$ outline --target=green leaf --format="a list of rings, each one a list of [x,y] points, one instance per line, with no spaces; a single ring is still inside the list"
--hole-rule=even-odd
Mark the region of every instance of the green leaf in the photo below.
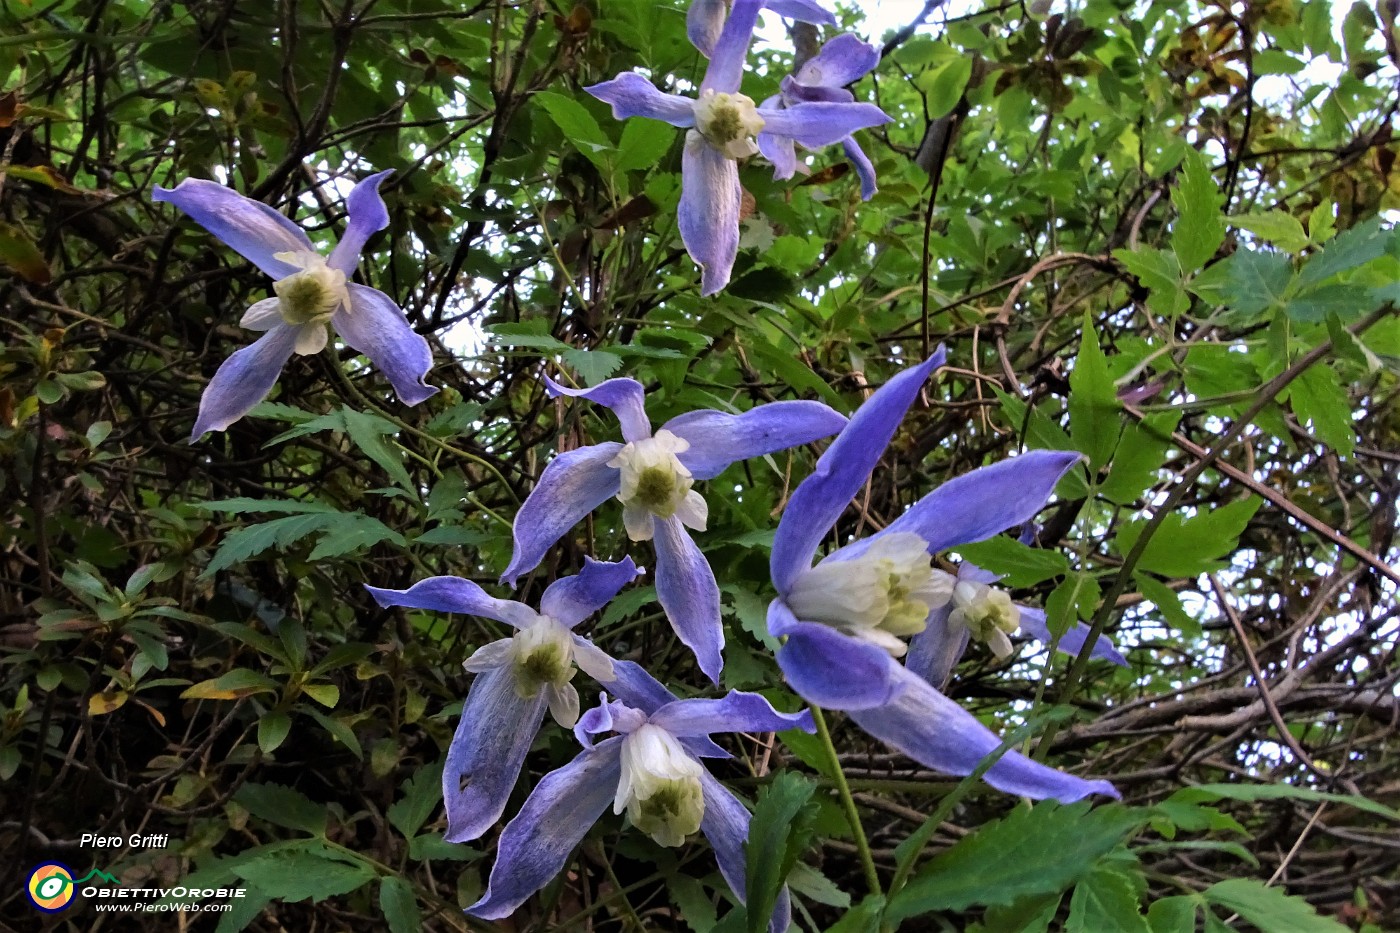
[[[1180,789],[1168,799],[1193,802],[1229,799],[1250,802],[1269,800],[1299,800],[1311,803],[1331,802],[1343,804],[1394,821],[1400,821],[1400,812],[1361,796],[1327,793],[1287,784],[1206,784]]]
[[[407,543],[401,534],[390,528],[378,519],[358,513],[346,513],[337,517],[337,521],[326,528],[324,537],[319,541],[309,556],[309,560],[316,561],[366,549],[382,541],[390,541],[402,548]]]
[[[421,768],[400,785],[404,795],[389,807],[386,814],[390,823],[407,838],[412,839],[443,799],[440,785],[443,768],[443,762]]]
[[[844,909],[850,906],[850,895],[841,889],[818,870],[798,861],[786,879],[791,890],[810,900],[826,905]]]
[[[1381,217],[1376,217],[1340,233],[1327,243],[1301,267],[1297,279],[1297,289],[1302,290],[1322,283],[1339,274],[1369,262],[1385,253],[1392,240],[1398,236],[1396,228],[1382,229]]]
[[[1288,393],[1291,406],[1301,425],[1310,426],[1313,433],[1342,456],[1349,457],[1355,451],[1356,433],[1351,420],[1352,406],[1350,398],[1342,386],[1335,366],[1321,361],[1301,373],[1290,386]]]
[[[973,62],[971,56],[956,52],[939,64],[922,73],[916,81],[917,86],[925,92],[925,111],[928,119],[937,119],[947,115],[956,107],[972,75]]]
[[[346,432],[354,444],[384,470],[401,487],[415,496],[420,494],[402,463],[401,456],[390,450],[382,435],[396,434],[399,429],[394,423],[378,416],[362,412],[356,409],[345,407],[340,410]]]
[[[1204,898],[1212,904],[1236,913],[1265,933],[1344,933],[1348,928],[1331,919],[1320,916],[1311,905],[1301,898],[1290,896],[1280,889],[1266,886],[1257,880],[1238,878],[1219,882],[1203,892]]]
[[[1199,903],[1197,898],[1189,895],[1179,895],[1161,899],[1153,903],[1148,910],[1148,923],[1152,933],[1196,933],[1196,919]]]
[[[204,699],[231,700],[262,693],[276,692],[277,683],[264,674],[241,668],[235,668],[218,677],[194,684],[181,693],[181,699]]]
[[[1165,584],[1144,573],[1136,573],[1133,578],[1141,594],[1153,603],[1171,625],[1177,629],[1186,639],[1195,639],[1201,636],[1202,630],[1199,622],[1186,611],[1178,594]]]
[[[243,562],[272,548],[285,548],[307,536],[334,524],[342,517],[341,513],[316,513],[291,516],[233,530],[225,538],[199,578],[206,579],[222,570]]]
[[[600,350],[587,350],[571,348],[562,352],[563,360],[578,372],[584,383],[589,386],[595,386],[609,377],[621,367],[622,359],[615,354]]]
[[[1121,429],[1119,414],[1120,407],[1105,356],[1101,351],[1090,315],[1086,312],[1083,319],[1080,347],[1074,368],[1069,376],[1070,390],[1068,404],[1072,437],[1077,449],[1088,455],[1090,474],[1094,474],[1113,454]]]
[[[326,829],[326,807],[312,801],[297,790],[284,785],[245,783],[234,796],[234,800],[249,811],[252,815],[284,827],[302,830],[317,836],[324,836]]]
[[[421,915],[413,888],[402,877],[391,875],[381,879],[379,894],[379,904],[391,933],[418,933],[423,929]]]
[[[0,223],[0,263],[12,269],[20,278],[37,285],[46,285],[52,280],[52,273],[48,264],[30,236],[22,228],[6,223]]]
[[[1223,199],[1203,155],[1191,148],[1183,160],[1180,180],[1170,196],[1178,212],[1178,218],[1172,229],[1171,244],[1183,271],[1195,271],[1214,255],[1224,239],[1225,231],[1221,215]]]
[[[1125,429],[1115,449],[1108,475],[1099,485],[1099,493],[1110,501],[1122,505],[1132,504],[1142,497],[1145,492],[1157,483],[1166,457],[1167,444],[1160,439],[1162,433],[1169,433],[1174,429],[1176,415],[1167,420],[1149,418],[1146,424],[1129,424]]]
[[[956,551],[959,556],[987,570],[1002,576],[1001,585],[1012,588],[1029,587],[1048,579],[1065,574],[1069,571],[1069,560],[1058,551],[1030,547],[1011,537],[1001,535],[978,543],[958,545]]]
[[[1007,816],[986,824],[928,862],[890,902],[886,920],[898,921],[936,910],[962,911],[974,905],[1007,905],[1023,897],[1061,892],[1087,875],[1103,857],[1121,844],[1144,820],[1141,814],[1115,804],[1092,809],[1087,801],[1066,806],[1043,800],[1030,808],[1019,807]]]
[[[1066,933],[1099,933],[1110,930],[1116,933],[1152,933],[1147,920],[1141,912],[1139,894],[1132,878],[1117,870],[1102,867],[1093,871],[1077,885],[1071,898],[1070,911],[1064,928]]]
[[[1148,302],[1150,308],[1167,317],[1176,317],[1190,306],[1183,285],[1183,274],[1180,262],[1173,252],[1144,247],[1137,250],[1117,249],[1112,255],[1150,291]]]
[[[880,923],[885,907],[885,900],[882,896],[872,894],[863,899],[857,906],[846,913],[834,924],[825,933],[877,933],[881,928]]]
[[[1259,498],[1251,497],[1187,518],[1177,512],[1167,516],[1143,550],[1135,569],[1157,573],[1170,577],[1189,577],[1217,569],[1221,566],[1218,560],[1234,550],[1239,536],[1263,501]],[[1120,553],[1126,556],[1132,549],[1146,524],[1145,519],[1124,524],[1115,539]]]
[[[1045,610],[1047,626],[1052,635],[1063,635],[1078,621],[1091,619],[1101,598],[1101,589],[1094,576],[1083,571],[1075,571],[1066,576],[1065,580],[1056,587],[1046,599]]]
[[[236,514],[252,512],[307,514],[338,514],[339,510],[333,506],[318,501],[276,500],[266,500],[243,497],[215,500],[194,504],[195,508],[211,511],[229,512]]]
[[[263,894],[275,900],[296,901],[310,899],[314,902],[355,890],[374,878],[375,872],[370,865],[358,859],[351,861],[343,859],[338,854],[323,850],[295,850],[269,853],[255,860],[235,867],[234,872]]]
[[[1242,314],[1254,315],[1284,303],[1293,274],[1291,264],[1286,256],[1278,253],[1241,249],[1230,257],[1230,285],[1227,304]]]
[[[582,154],[601,169],[608,170],[608,155],[614,147],[612,141],[602,130],[592,115],[575,98],[552,92],[540,92],[533,96],[533,101],[542,107],[564,135],[575,147]],[[654,133],[659,130],[655,127],[650,127]]]
[[[1247,231],[1259,238],[1290,253],[1296,254],[1302,251],[1310,241],[1299,220],[1285,211],[1275,209],[1262,213],[1256,214],[1232,216],[1228,218],[1231,224]]]
[[[810,822],[815,810],[807,806],[816,787],[811,781],[791,772],[783,771],[766,787],[755,808],[746,849],[746,899],[749,933],[765,933],[781,887],[810,839]]]
[[[680,134],[666,132],[653,123],[638,119],[630,119],[625,122],[614,165],[615,170],[619,172],[653,168],[660,162]]]
[[[717,912],[711,897],[706,894],[704,888],[699,880],[684,874],[675,873],[668,876],[667,885],[673,899],[680,910],[680,916],[694,933],[711,933],[717,922]]]
[[[287,713],[280,711],[271,711],[259,718],[257,742],[264,754],[270,754],[282,745],[290,731],[291,725],[291,718]]]

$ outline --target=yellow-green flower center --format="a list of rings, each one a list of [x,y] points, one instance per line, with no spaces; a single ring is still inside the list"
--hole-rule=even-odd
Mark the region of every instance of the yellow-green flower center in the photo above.
[[[703,93],[695,105],[696,129],[716,148],[732,159],[741,159],[755,154],[758,150],[754,139],[763,129],[765,122],[758,112],[753,100],[745,95],[724,93],[710,90]]]
[[[275,254],[275,258],[294,266],[300,267],[298,271],[275,282],[273,288],[279,302],[278,311],[285,322],[292,325],[329,322],[333,314],[343,305],[348,303],[348,293],[344,273],[329,267],[321,256],[308,252],[285,252]]]

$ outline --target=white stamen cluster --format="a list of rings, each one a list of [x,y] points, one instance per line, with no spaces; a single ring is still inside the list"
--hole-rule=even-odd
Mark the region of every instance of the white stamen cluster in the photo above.
[[[647,722],[626,736],[621,749],[621,773],[613,810],[619,814],[625,809],[632,824],[663,846],[680,846],[686,837],[699,829],[704,811],[704,802],[701,781],[702,765],[686,752],[675,737],[663,728]]]
[[[829,624],[844,633],[879,646],[895,657],[904,656],[908,647],[902,639],[924,630],[930,610],[947,604],[953,593],[955,578],[932,567],[926,542],[916,534],[900,532],[879,537],[862,556],[849,560],[826,560],[801,575],[784,601],[799,620]]]
[[[689,449],[689,442],[662,428],[653,437],[628,443],[607,465],[621,471],[619,497],[624,509],[624,523],[629,538],[634,541],[650,540],[654,536],[653,517],[668,518],[676,515],[688,528],[705,530],[708,516],[707,506],[703,498],[691,489],[694,482],[691,472],[675,456]]]
[[[950,624],[965,627],[974,639],[985,642],[997,658],[1006,658],[1014,652],[1008,636],[1018,630],[1020,613],[1007,592],[987,584],[963,580],[957,582],[952,594],[954,608],[949,617]]]
[[[280,322],[300,328],[295,349],[298,354],[307,355],[319,352],[326,345],[328,337],[326,326],[336,311],[350,303],[344,272],[330,268],[323,256],[309,251],[288,251],[274,254],[275,258],[299,270],[273,283],[275,296],[255,303],[246,312],[240,324],[246,328],[265,331]]]

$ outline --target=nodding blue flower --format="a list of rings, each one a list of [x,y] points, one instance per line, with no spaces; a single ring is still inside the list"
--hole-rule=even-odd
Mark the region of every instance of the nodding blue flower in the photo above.
[[[1043,507],[1059,478],[1081,458],[1077,453],[1033,451],[953,479],[928,494],[880,532],[837,549],[813,567],[814,552],[870,474],[928,376],[945,358],[941,348],[929,361],[899,373],[867,399],[790,498],[774,540],[770,569],[779,596],[768,607],[769,632],[785,640],[776,657],[788,683],[810,704],[843,710],[866,732],[926,766],[951,775],[967,775],[1002,743],[986,727],[923,678],[895,660],[907,651],[903,638],[924,631],[933,608],[955,602],[956,581],[930,566],[934,552],[985,539],[1029,520]],[[984,775],[986,782],[1006,792],[1069,802],[1096,793],[1118,796],[1109,782],[1085,780],[1051,769],[1013,751],[1005,753]],[[982,626],[1002,610],[994,606],[969,607],[968,619]]]
[[[782,79],[779,94],[764,101],[759,108],[760,115],[767,117],[770,112],[779,111],[806,103],[853,103],[855,97],[845,86],[868,74],[880,61],[879,49],[851,34],[844,34],[826,43],[817,55],[800,67],[796,73]],[[774,165],[774,178],[790,179],[799,168],[793,139],[763,131],[757,138],[758,150]],[[845,153],[854,165],[861,182],[862,199],[869,200],[877,191],[874,166],[854,138],[848,135],[840,140]]]
[[[729,8],[731,0],[692,0],[687,12],[687,34],[692,44],[707,57],[711,57],[720,39]],[[764,0],[761,8],[773,11],[785,18],[814,25],[836,25],[835,16],[813,0]]]
[[[736,162],[759,152],[755,138],[762,133],[793,140],[810,149],[841,141],[856,130],[889,122],[890,118],[875,105],[850,102],[802,102],[788,108],[760,113],[753,100],[739,92],[747,50],[764,0],[735,0],[714,47],[696,99],[662,92],[639,73],[625,73],[584,90],[610,104],[618,120],[639,116],[661,120],[687,130],[682,161],[682,191],[678,211],[678,226],[687,251],[702,268],[702,295],[711,295],[728,283],[737,254],[742,193]]]
[[[642,573],[628,557],[616,563],[586,559],[582,573],[555,581],[544,592],[538,612],[523,603],[491,597],[472,581],[450,576],[432,577],[403,590],[365,587],[381,606],[400,606],[479,616],[508,624],[517,630],[513,636],[484,645],[463,664],[475,675],[448,753],[442,780],[448,820],[446,841],[461,842],[478,838],[500,819],[547,708],[559,725],[572,729],[579,717],[579,696],[571,682],[577,667],[602,684],[612,683],[616,661],[573,630],[582,620],[607,604],[624,585]]]
[[[1014,603],[1005,591],[995,586],[1000,577],[969,562],[959,564],[956,575],[933,571],[946,598],[937,604],[931,602],[926,627],[912,637],[905,660],[906,667],[940,690],[945,687],[952,671],[972,640],[985,642],[997,658],[1004,659],[1014,652],[1009,636],[1018,630],[1047,645],[1053,641],[1043,610]],[[1077,622],[1064,633],[1056,644],[1059,651],[1073,655],[1078,655],[1090,631],[1089,625]],[[1091,651],[1091,657],[1126,667],[1128,662],[1107,637],[1100,635]]]
[[[635,663],[614,661],[613,701],[603,695],[601,705],[584,714],[574,732],[585,749],[570,763],[544,777],[502,833],[486,894],[466,912],[485,920],[509,917],[523,902],[561,872],[576,846],[611,803],[614,813],[626,813],[631,823],[663,846],[678,846],[698,830],[710,841],[723,877],[741,903],[746,895],[744,844],[748,836],[750,813],[701,763],[701,757],[731,757],[708,737],[716,732],[816,731],[810,713],[780,714],[759,694],[732,691],[721,699],[679,700]],[[781,891],[768,928],[774,933],[786,931],[791,917],[787,889]],[[595,744],[592,737],[609,732],[618,733]]]
[[[835,434],[846,424],[846,418],[820,402],[800,400],[767,403],[736,416],[713,410],[697,410],[672,418],[654,433],[644,410],[644,386],[631,378],[614,378],[586,390],[567,389],[545,376],[549,393],[583,398],[607,406],[619,417],[624,443],[607,442],[562,453],[549,464],[517,514],[514,525],[514,554],[501,579],[513,586],[519,577],[539,564],[550,547],[588,513],[614,495],[622,501],[625,530],[632,541],[653,540],[656,553],[655,582],[658,598],[679,639],[696,653],[701,670],[716,683],[722,667],[723,635],[718,584],[708,563],[685,529],[705,530],[708,515],[705,500],[692,488],[695,481],[715,477],[733,462],[771,453]]]
[[[367,357],[386,375],[404,404],[415,405],[439,391],[423,382],[433,363],[428,342],[409,327],[402,311],[391,298],[379,290],[350,282],[367,239],[390,221],[377,187],[392,172],[384,171],[360,181],[346,198],[349,217],[343,237],[327,259],[317,252],[302,228],[271,208],[212,181],[187,178],[172,190],[156,186],[152,198],[175,206],[274,279],[274,296],[251,305],[240,322],[247,329],[267,332],[253,344],[232,354],[220,367],[203,394],[191,441],[208,431],[224,431],[262,400],[270,391],[291,354],[308,355],[320,352],[327,343],[327,325],[333,325],[344,342]]]

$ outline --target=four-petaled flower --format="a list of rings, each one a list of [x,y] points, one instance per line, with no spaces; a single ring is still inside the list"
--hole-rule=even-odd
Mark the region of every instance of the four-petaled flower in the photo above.
[[[780,714],[759,694],[732,691],[723,698],[679,700],[635,663],[614,661],[615,680],[608,686],[615,698],[585,713],[574,732],[585,748],[572,762],[545,776],[501,835],[486,894],[466,912],[487,920],[507,917],[562,870],[574,848],[611,803],[615,813],[626,812],[631,822],[661,845],[676,846],[698,830],[710,841],[723,877],[741,903],[746,894],[744,845],[751,816],[741,802],[707,771],[699,757],[731,757],[708,737],[710,733],[779,731],[796,728],[814,732],[811,713]],[[789,898],[783,889],[768,927],[772,933],[781,933],[789,927]],[[608,732],[619,733],[594,744],[592,736]]]
[[[268,395],[291,354],[318,354],[327,344],[327,324],[332,324],[344,342],[370,359],[392,383],[401,400],[413,406],[439,391],[423,382],[433,360],[427,341],[408,326],[403,312],[391,298],[378,290],[350,282],[367,239],[390,221],[377,187],[390,171],[369,176],[354,187],[347,199],[349,217],[344,234],[328,259],[318,254],[302,229],[275,210],[212,181],[187,178],[172,190],[156,186],[152,199],[171,203],[274,279],[274,296],[251,305],[240,322],[247,329],[267,332],[253,344],[234,353],[219,368],[202,397],[191,441],[212,430],[225,430]]]
[[[958,566],[956,576],[937,571],[944,579],[949,598],[940,605],[932,604],[925,629],[915,634],[908,647],[905,666],[940,690],[944,688],[953,669],[972,640],[984,641],[998,658],[1006,658],[1014,651],[1008,636],[1019,630],[1046,645],[1053,641],[1043,610],[1011,602],[1008,593],[994,586],[1001,577],[965,561]],[[1077,621],[1060,638],[1056,645],[1059,651],[1073,655],[1078,654],[1090,632],[1090,626]],[[1089,656],[1127,667],[1127,660],[1106,636],[1099,635]]]
[[[782,79],[779,94],[764,101],[758,109],[762,116],[806,103],[824,102],[851,104],[855,97],[845,86],[868,74],[879,62],[880,50],[852,34],[843,34],[826,43],[818,53],[793,74]],[[774,165],[774,176],[778,179],[791,178],[798,169],[795,140],[763,131],[757,138],[758,150]],[[854,138],[848,135],[840,140],[845,153],[854,165],[861,182],[862,199],[869,200],[877,191],[874,166]]]
[[[366,587],[381,606],[400,606],[480,616],[511,625],[518,633],[480,648],[463,664],[466,670],[476,673],[446,760],[442,783],[448,818],[446,841],[461,842],[478,838],[500,818],[546,709],[566,728],[575,726],[579,713],[579,697],[571,682],[577,666],[602,684],[613,681],[615,663],[605,652],[572,631],[582,620],[608,603],[624,585],[642,573],[629,558],[615,563],[586,559],[582,573],[555,581],[543,593],[539,613],[523,603],[491,597],[472,581],[450,576],[432,577],[403,590]]]
[[[621,498],[626,532],[633,541],[653,540],[656,553],[655,582],[658,598],[679,639],[696,653],[701,670],[716,683],[722,666],[723,637],[718,587],[709,564],[684,528],[705,529],[707,504],[691,487],[696,480],[712,478],[736,461],[767,454],[835,434],[847,419],[821,402],[798,400],[767,403],[736,416],[713,410],[699,410],[674,417],[653,434],[645,412],[643,385],[629,378],[614,378],[586,390],[567,389],[545,376],[549,393],[584,398],[611,408],[620,420],[624,443],[607,442],[562,453],[548,465],[518,513],[514,525],[514,553],[502,579],[513,586],[518,577],[538,565],[550,547],[577,522],[613,495]]]
[[[771,634],[786,639],[778,652],[778,663],[795,691],[814,705],[844,710],[865,731],[926,766],[952,775],[967,775],[1002,743],[974,717],[895,659],[907,650],[900,638],[923,630],[933,607],[955,602],[956,581],[931,567],[931,555],[947,548],[982,540],[1029,520],[1043,507],[1059,478],[1081,458],[1075,453],[1036,451],[964,475],[939,486],[879,533],[839,548],[813,567],[812,559],[818,546],[870,474],[929,374],[944,361],[942,349],[929,361],[900,373],[874,393],[820,458],[813,473],[796,488],[781,518],[772,551],[770,571],[779,596],[769,605],[768,622]],[[1010,793],[1069,802],[1096,793],[1118,796],[1107,781],[1088,781],[1054,770],[1010,750],[984,774],[988,784]],[[992,606],[969,607],[982,625],[998,611]]]
[[[612,105],[614,116],[621,119],[639,116],[657,119],[687,130],[682,161],[682,191],[678,211],[678,225],[687,251],[702,268],[702,295],[714,294],[727,284],[737,255],[742,194],[736,161],[759,152],[756,137],[762,133],[816,149],[843,140],[856,130],[889,122],[890,118],[875,105],[850,102],[799,102],[785,109],[760,112],[751,98],[738,93],[749,43],[764,0],[735,0],[714,47],[696,99],[662,92],[639,73],[622,73],[612,80],[585,88],[588,93]]]

